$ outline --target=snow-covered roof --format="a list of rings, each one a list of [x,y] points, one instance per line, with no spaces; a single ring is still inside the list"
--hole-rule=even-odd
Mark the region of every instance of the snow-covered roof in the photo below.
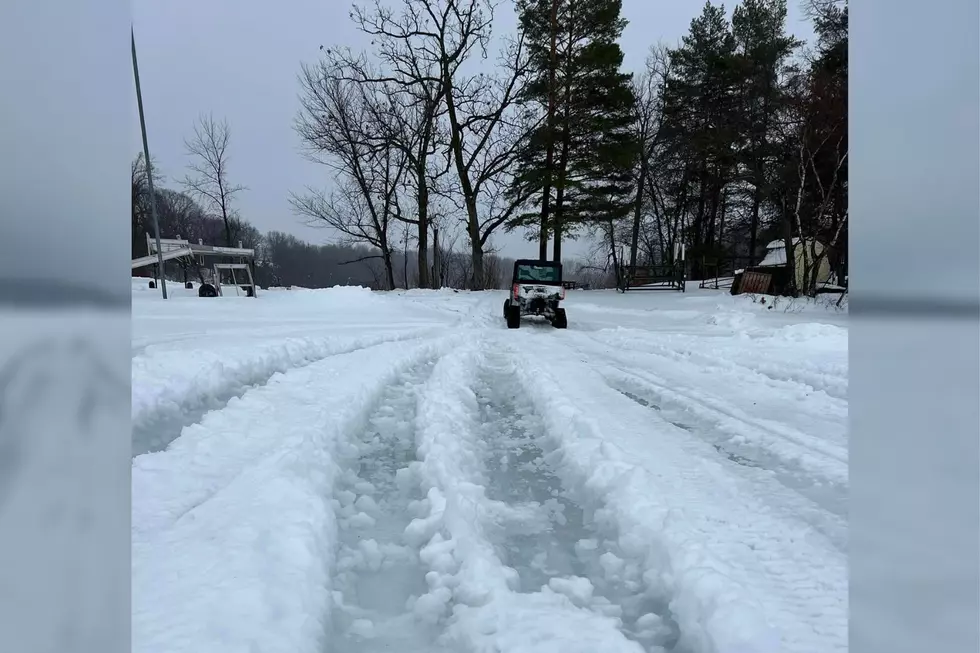
[[[781,266],[786,265],[787,261],[785,249],[785,241],[781,239],[771,241],[767,246],[767,253],[763,260],[757,266]],[[806,239],[807,243],[814,243],[816,252],[823,251],[823,246],[821,242],[810,238]],[[800,244],[800,238],[795,236],[792,240],[794,248]]]
[[[787,261],[785,247],[781,246],[777,248],[773,247],[773,243],[770,243],[767,254],[764,259],[757,265],[761,267],[768,266],[781,266],[786,265]],[[774,243],[781,244],[781,241],[773,241]]]
[[[785,245],[785,239],[772,240],[767,246],[767,249],[777,249],[775,248],[783,249]],[[800,242],[800,237],[795,237],[791,240],[794,246],[798,245]]]

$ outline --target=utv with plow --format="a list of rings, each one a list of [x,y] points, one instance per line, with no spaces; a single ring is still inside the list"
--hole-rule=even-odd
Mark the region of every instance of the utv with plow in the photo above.
[[[567,325],[566,310],[558,305],[565,297],[565,289],[562,282],[562,263],[536,260],[517,260],[514,264],[514,269],[510,295],[504,302],[503,312],[508,328],[519,328],[523,316],[536,316],[545,317],[556,328],[565,329]]]

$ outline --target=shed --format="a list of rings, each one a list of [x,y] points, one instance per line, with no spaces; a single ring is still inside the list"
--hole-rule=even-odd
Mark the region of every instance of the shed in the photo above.
[[[763,260],[755,267],[759,268],[772,267],[785,267],[787,262],[785,240],[773,240],[767,246],[767,253]],[[795,272],[796,284],[798,288],[804,287],[804,248],[799,237],[795,237],[792,242],[795,256]],[[820,255],[824,250],[824,245],[814,239],[810,238],[804,240],[807,256],[811,266],[815,257]],[[831,276],[831,267],[829,259],[825,256],[820,262],[816,282],[819,284],[828,282]]]

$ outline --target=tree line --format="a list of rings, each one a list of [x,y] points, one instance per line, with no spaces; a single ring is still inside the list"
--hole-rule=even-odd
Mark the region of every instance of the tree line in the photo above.
[[[281,233],[261,235],[235,211],[235,198],[244,188],[229,181],[227,124],[203,117],[186,145],[193,162],[180,191],[161,189],[157,199],[164,231],[207,242],[256,246],[267,280],[303,278],[367,284],[377,288],[457,286],[483,290],[506,282],[508,264],[494,251],[494,235],[517,231],[539,244],[539,258],[563,261],[562,243],[584,235],[596,246],[587,262],[565,261],[566,268],[599,284],[616,284],[625,266],[672,265],[683,245],[690,279],[706,278],[760,262],[770,241],[823,244],[823,249],[802,247],[803,285],[794,292],[813,295],[822,258],[846,272],[847,224],[847,4],[838,0],[803,0],[817,38],[808,47],[786,32],[787,0],[743,0],[731,13],[708,0],[678,45],[653,45],[641,72],[623,72],[621,0],[514,0],[519,26],[513,35],[492,32],[500,0],[363,0],[349,13],[353,27],[370,37],[371,47],[361,52],[338,45],[322,46],[319,61],[300,66],[300,108],[295,124],[306,157],[328,169],[331,186],[294,192],[289,199],[295,214],[336,234],[336,244],[318,248]],[[146,220],[145,167],[138,158],[133,167],[134,256],[142,254]]]
[[[439,226],[459,225],[471,261],[468,288],[488,287],[486,256],[495,233],[519,230],[539,244],[539,257],[562,261],[562,241],[585,235],[600,243],[607,270],[617,275],[621,265],[672,264],[679,244],[685,245],[692,278],[700,278],[726,266],[757,264],[770,240],[821,242],[826,249],[803,252],[807,273],[802,293],[813,293],[820,258],[832,255],[834,265],[843,265],[847,239],[847,4],[832,0],[805,0],[817,40],[808,48],[786,32],[786,0],[743,0],[728,20],[724,7],[707,2],[678,46],[654,45],[643,70],[634,75],[623,71],[621,0],[515,0],[519,24],[515,34],[494,35],[495,0],[370,0],[354,6],[349,16],[355,28],[372,39],[367,51],[323,45],[320,61],[301,66],[301,109],[296,126],[310,159],[329,168],[334,186],[295,194],[290,199],[298,214],[333,227],[348,242],[370,246],[383,266],[387,286],[394,287],[399,235],[411,230],[420,285],[433,285],[429,244]]]
[[[195,243],[256,249],[255,282],[261,286],[290,286],[321,288],[337,285],[360,285],[376,289],[419,287],[421,279],[417,266],[418,257],[408,238],[402,239],[402,250],[392,241],[386,267],[376,249],[363,242],[316,245],[280,231],[261,232],[240,215],[235,205],[236,196],[246,188],[231,181],[228,151],[230,130],[226,122],[203,115],[194,129],[194,134],[185,144],[190,158],[187,175],[172,189],[156,164],[151,164],[156,214],[162,238],[181,238]],[[151,195],[146,162],[141,152],[131,164],[131,254],[134,259],[148,254],[146,237],[154,235],[150,205]],[[437,262],[429,271],[442,287],[465,288],[471,275],[469,257],[458,251],[459,232],[450,231],[442,248],[430,248],[428,259]],[[180,260],[164,262],[167,278],[205,281],[202,268]],[[491,252],[486,262],[489,272],[487,287],[500,287],[507,282],[506,271],[511,262]],[[136,272],[149,274],[148,268]]]

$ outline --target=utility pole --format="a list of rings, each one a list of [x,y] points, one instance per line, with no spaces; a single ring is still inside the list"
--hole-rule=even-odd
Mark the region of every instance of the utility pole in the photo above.
[[[168,298],[166,284],[165,273],[158,219],[155,202],[155,193],[153,185],[153,174],[148,146],[137,60],[134,31],[131,25],[132,59],[137,97],[145,163],[149,196],[150,210],[154,228],[157,253],[157,264],[160,275],[160,282],[163,300]]]

